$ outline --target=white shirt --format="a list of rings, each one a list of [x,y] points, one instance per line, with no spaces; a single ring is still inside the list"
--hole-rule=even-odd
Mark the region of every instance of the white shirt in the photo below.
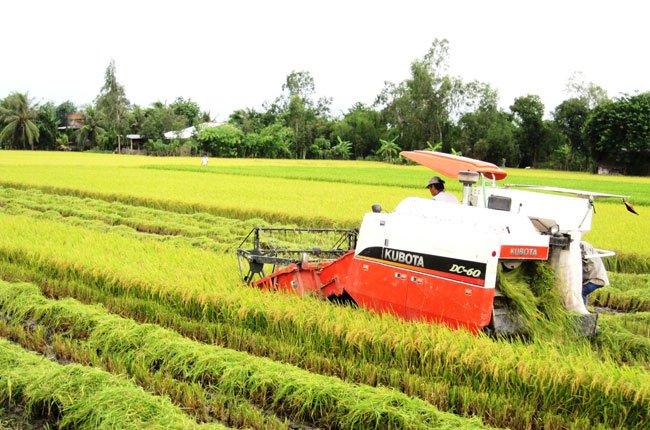
[[[450,203],[454,203],[458,204],[459,202],[455,195],[445,191],[441,191],[435,196],[431,199],[438,201]]]

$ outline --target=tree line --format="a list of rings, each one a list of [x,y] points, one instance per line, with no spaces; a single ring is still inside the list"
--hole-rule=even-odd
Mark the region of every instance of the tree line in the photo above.
[[[399,162],[399,150],[429,149],[458,154],[513,167],[543,167],[567,170],[594,171],[599,164],[609,165],[629,174],[650,174],[650,92],[609,99],[605,90],[575,74],[567,84],[569,97],[553,109],[550,120],[544,118],[545,107],[538,95],[530,94],[517,97],[507,111],[498,107],[498,93],[487,84],[477,81],[466,82],[447,73],[449,42],[436,38],[424,56],[411,62],[410,77],[399,83],[386,82],[372,105],[357,103],[341,116],[331,115],[331,98],[315,98],[315,82],[309,71],[292,71],[286,78],[280,95],[271,102],[265,102],[260,109],[244,108],[232,112],[226,122],[216,126],[196,102],[180,97],[170,104],[156,102],[145,108],[130,103],[121,84],[117,80],[113,60],[107,67],[103,86],[92,104],[78,108],[69,100],[57,106],[50,102],[36,106],[28,95],[15,92],[0,101],[0,148],[11,149],[123,151],[127,134],[144,136],[144,152],[154,155],[205,154],[222,157],[306,158],[319,159],[366,159]],[[165,139],[164,133],[193,126],[197,131],[188,139]],[[80,114],[75,127],[69,124],[70,114]]]

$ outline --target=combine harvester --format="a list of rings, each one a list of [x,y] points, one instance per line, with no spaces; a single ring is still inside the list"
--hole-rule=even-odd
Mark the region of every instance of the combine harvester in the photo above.
[[[474,332],[482,330],[505,334],[518,333],[521,328],[520,319],[509,309],[508,300],[496,288],[499,263],[508,271],[528,261],[547,261],[557,275],[565,308],[579,317],[582,333],[589,335],[595,333],[597,316],[586,309],[582,299],[582,257],[580,247],[581,236],[590,230],[595,198],[628,198],[626,196],[550,187],[518,185],[497,186],[496,181],[504,179],[508,173],[492,163],[431,151],[405,151],[400,154],[449,178],[457,178],[463,185],[462,204],[455,204],[414,197],[405,198],[391,213],[382,212],[380,205],[373,205],[372,212],[365,215],[359,230],[258,228],[252,230],[238,249],[239,268],[244,281],[258,288],[314,295],[337,302],[349,302],[380,313],[389,312],[409,320],[422,320],[447,324],[451,327],[462,327]],[[614,255],[611,251],[598,250],[590,259]],[[308,246],[296,246],[296,236],[313,242]],[[318,246],[312,246],[315,238],[329,238],[331,243],[321,240]],[[570,195],[548,194],[539,190]]]

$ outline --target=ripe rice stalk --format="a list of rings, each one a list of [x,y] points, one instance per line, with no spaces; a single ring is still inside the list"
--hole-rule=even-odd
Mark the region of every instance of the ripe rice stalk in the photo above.
[[[122,356],[129,362],[149,364],[184,380],[206,383],[219,387],[227,393],[236,396],[253,396],[260,393],[271,393],[273,405],[294,419],[310,419],[316,423],[331,426],[347,422],[362,423],[364,428],[429,428],[435,422],[448,422],[463,428],[484,428],[479,421],[462,418],[440,412],[421,400],[410,398],[395,391],[364,386],[350,386],[335,378],[314,375],[290,366],[284,365],[265,359],[257,359],[242,353],[199,344],[185,339],[173,332],[148,324],[142,325],[108,314],[94,316],[94,307],[90,313],[85,313],[85,306],[77,303],[55,306],[48,299],[43,306],[28,304],[29,298],[42,297],[37,287],[26,285],[9,290],[5,283],[3,297],[18,299],[13,301],[24,303],[24,307],[45,308],[42,312],[57,313],[61,307],[66,306],[66,313],[77,313],[77,320],[93,319],[94,325],[87,342],[103,354]],[[358,405],[367,403],[371,407],[365,415],[360,413]],[[34,312],[28,315],[32,318],[43,313]]]
[[[525,328],[524,331],[538,339],[550,337],[560,339],[567,335],[573,338],[578,333],[575,321],[564,308],[554,272],[547,263],[537,262],[529,262],[512,271],[506,271],[499,267],[497,279],[497,288],[512,301],[513,310],[518,313]]]
[[[642,274],[650,274],[650,259],[648,256],[625,252],[618,251],[615,256],[603,259],[608,271],[623,273]]]
[[[386,208],[391,208],[409,194],[423,196],[419,185],[406,189],[402,187],[369,185],[361,183],[340,183],[328,181],[309,181],[302,179],[287,179],[268,177],[258,165],[259,176],[226,175],[221,173],[208,175],[198,172],[181,172],[109,166],[90,166],[66,167],[66,175],[60,175],[61,167],[55,164],[31,166],[3,166],[3,185],[15,187],[35,187],[52,192],[121,202],[188,213],[199,211],[235,218],[263,218],[270,222],[295,223],[300,225],[357,227],[364,213],[368,212],[370,205],[379,201]],[[587,239],[596,246],[619,251],[632,251],[641,255],[650,255],[650,245],[640,239],[648,236],[648,228],[635,217],[622,215],[620,203],[598,203],[598,213]],[[264,178],[270,198],[260,201],[260,197],[249,192],[259,183],[260,177]],[[392,174],[427,175],[426,170],[421,168],[398,168],[387,175],[390,183]],[[557,171],[552,175],[535,176],[543,185],[557,182]],[[604,182],[590,177],[586,184],[600,187]],[[646,179],[633,178],[623,186],[630,187]],[[634,192],[647,194],[643,187],[635,187]],[[340,205],[340,196],[346,196],[346,205]],[[159,195],[174,196],[174,199],[160,199]],[[460,185],[450,181],[450,190]],[[304,207],[311,208],[310,214],[305,214]],[[607,185],[620,186],[617,181]],[[336,171],[331,174],[340,176],[341,172]],[[375,176],[379,177],[384,173],[380,171]],[[323,169],[317,165],[313,170]],[[571,181],[571,188],[577,184]],[[371,194],[374,200],[367,200]],[[354,177],[353,168],[350,177]]]
[[[89,262],[82,252],[72,260],[84,262],[85,267],[100,266],[114,281],[103,281],[109,290],[117,294],[124,294],[116,286],[123,285],[125,294],[142,294],[146,298],[153,298],[186,309],[188,316],[202,317],[204,308],[215,306],[219,309],[214,315],[234,322],[240,319],[238,304],[245,300],[247,308],[256,310],[245,314],[245,320],[238,322],[243,327],[273,336],[279,334],[278,330],[302,341],[318,338],[329,338],[329,342],[339,345],[341,354],[349,354],[359,351],[359,346],[363,347],[366,360],[376,356],[396,367],[404,365],[395,359],[392,343],[378,342],[386,332],[396,337],[407,337],[410,325],[387,317],[378,318],[362,312],[341,309],[307,300],[293,300],[289,297],[274,295],[274,301],[264,300],[268,295],[249,289],[239,289],[234,293],[215,288],[218,282],[208,284],[214,291],[203,290],[204,303],[199,304],[189,296],[174,294],[173,282],[154,270],[127,278],[114,275],[124,271],[107,264],[100,259]],[[509,355],[534,361],[534,369],[542,375],[525,375],[533,380],[545,381],[548,377],[548,362],[561,363],[567,360],[565,355],[549,359],[538,357],[534,346],[527,352],[524,348],[520,350],[510,344],[493,344],[459,332],[453,333],[426,325],[417,325],[427,334],[421,350],[413,351],[414,368],[418,373],[465,382],[478,389],[494,386],[497,392],[512,385],[517,387],[523,397],[533,394],[543,401],[544,409],[549,413],[568,403],[577,409],[586,408],[587,399],[597,397],[607,389],[596,379],[595,388],[568,384],[566,378],[552,380],[560,396],[543,396],[543,384],[536,385],[521,379],[521,375],[512,376],[505,370],[511,367]],[[51,251],[53,257],[23,258],[16,250],[2,253],[15,261],[31,265],[43,263],[43,270],[48,271],[57,266],[47,263],[61,256],[62,248],[50,251],[39,242],[35,244],[21,238],[20,249],[40,248],[39,252],[46,257]],[[348,328],[348,332],[357,331],[362,334],[370,329],[382,334],[373,337],[374,343],[369,341],[348,345],[345,337],[330,330],[329,322],[335,320]],[[457,366],[458,354],[448,354],[446,350],[462,352],[466,348],[478,348],[488,351],[488,358],[462,368]],[[255,315],[270,314],[265,310],[277,303],[288,304],[298,310],[291,319],[271,322],[268,318],[257,319]],[[618,424],[623,409],[604,394],[607,407],[594,414],[594,421],[607,418]],[[585,360],[581,355],[580,360],[587,362],[591,379],[600,374],[610,374],[611,369],[589,357]],[[65,278],[74,273],[73,279],[89,274],[77,266],[61,265],[55,276]],[[146,269],[146,251],[127,255]],[[199,290],[198,285],[205,285],[205,280],[195,277],[189,284]],[[563,365],[569,375],[577,371],[569,366]],[[145,245],[138,243],[131,249],[142,250]],[[435,353],[435,346],[440,344],[446,347]],[[75,252],[84,245],[75,241]],[[483,370],[495,368],[504,369],[497,372]],[[629,420],[639,416],[626,413]],[[497,374],[499,379],[491,380],[491,374]],[[19,222],[14,217],[7,224]],[[120,242],[126,245],[128,241],[120,237]],[[156,258],[160,259],[164,253],[156,253]],[[189,268],[197,262],[187,261]],[[74,234],[68,234],[67,239],[74,239]],[[622,373],[615,378],[627,378]],[[29,225],[31,229],[44,227]],[[301,315],[309,315],[308,319],[302,319]],[[132,283],[139,279],[137,288]],[[460,343],[460,339],[466,339],[466,344]],[[102,279],[96,276],[87,280]],[[427,361],[420,360],[426,354]],[[159,259],[155,267],[161,266]],[[202,258],[197,253],[192,256]],[[62,251],[71,252],[64,247]]]
[[[25,405],[26,415],[41,414],[58,419],[58,425],[63,428],[68,427],[83,429],[121,428],[125,429],[166,428],[190,429],[199,427],[196,423],[185,416],[167,400],[147,394],[127,381],[96,369],[75,365],[62,366],[38,356],[0,338],[0,399],[2,403],[19,402]],[[213,425],[209,428],[226,428],[220,425]]]
[[[490,386],[492,385],[488,383],[488,386]],[[457,381],[457,379],[453,379],[456,381]],[[470,337],[471,339],[471,336]],[[484,389],[484,388],[483,387],[483,389]],[[552,397],[551,396],[551,398],[552,398]]]

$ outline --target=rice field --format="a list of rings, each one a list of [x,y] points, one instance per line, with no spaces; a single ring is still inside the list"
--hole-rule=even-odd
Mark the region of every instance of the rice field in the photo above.
[[[209,169],[201,168],[199,159],[1,151],[0,162],[0,363],[0,397],[0,428],[20,414],[24,420],[71,428],[256,428],[260,429],[327,428],[506,428],[517,429],[648,428],[650,424],[650,263],[649,226],[644,220],[650,204],[649,178],[605,178],[582,174],[521,170],[509,170],[511,183],[533,183],[627,194],[641,216],[630,215],[619,202],[599,202],[589,239],[595,246],[616,250],[620,255],[609,262],[611,286],[592,294],[592,304],[604,308],[599,319],[600,332],[592,340],[575,336],[554,322],[562,318],[551,289],[532,293],[525,287],[534,279],[553,284],[542,265],[523,278],[503,278],[531,317],[531,334],[524,339],[499,339],[422,323],[410,323],[358,309],[243,287],[233,251],[253,226],[320,226],[355,227],[374,202],[390,211],[404,196],[427,196],[422,184],[432,173],[416,166],[392,166],[379,163],[283,160],[211,160]],[[460,187],[450,181],[447,188],[458,194]],[[96,384],[108,385],[114,390],[98,390]]]

